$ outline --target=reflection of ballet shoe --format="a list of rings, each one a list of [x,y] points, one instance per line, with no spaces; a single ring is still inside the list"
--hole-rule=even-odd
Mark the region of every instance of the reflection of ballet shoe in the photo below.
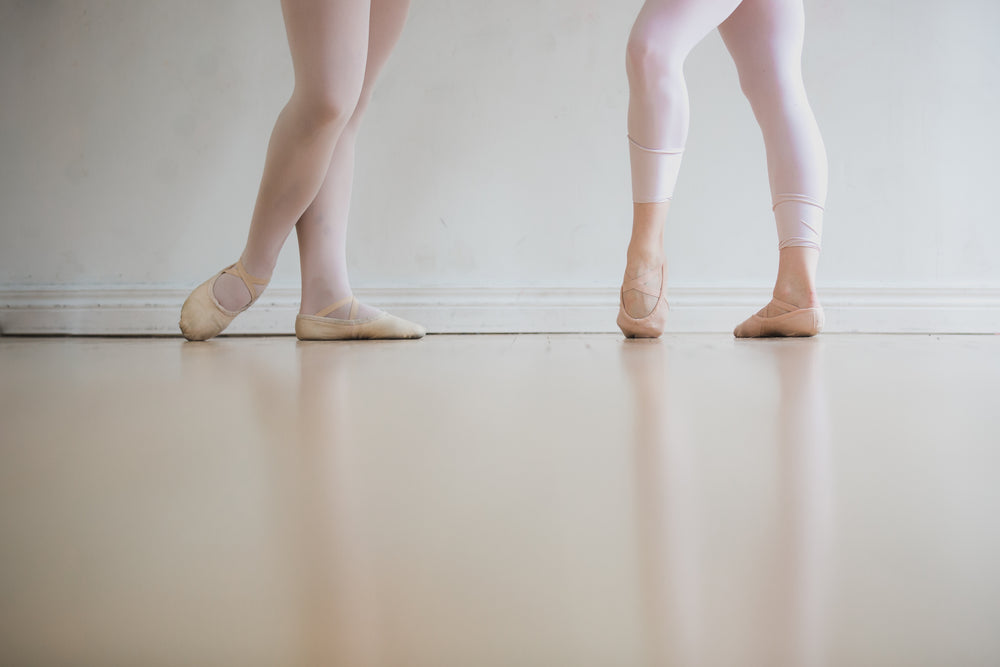
[[[421,338],[427,333],[423,326],[389,314],[383,311],[372,317],[364,319],[354,319],[357,314],[360,304],[356,298],[351,296],[324,309],[315,315],[298,315],[295,324],[296,336],[301,340],[343,340],[366,339],[414,339]],[[328,318],[324,316],[348,304],[352,305],[347,319]]]
[[[185,301],[182,308],[179,325],[184,337],[193,341],[203,341],[218,335],[230,324],[235,317],[250,307],[259,297],[269,281],[250,276],[240,259],[234,264],[229,266],[196,288]],[[241,279],[250,294],[250,301],[242,308],[236,311],[225,309],[217,300],[214,293],[215,282],[223,274],[233,275]]]
[[[645,272],[633,278],[625,278],[620,293],[620,308],[616,323],[627,338],[656,338],[662,335],[664,331],[669,307],[664,295],[665,287],[665,266],[661,265],[659,269],[660,277],[659,289],[657,293],[651,293],[646,286],[647,282],[645,277],[656,269]],[[631,290],[637,291],[648,296],[657,298],[656,304],[648,314],[640,318],[633,317],[626,310],[624,303],[624,293]]]
[[[814,336],[822,330],[825,320],[822,307],[808,308],[800,308],[773,298],[768,305],[736,327],[733,335],[739,338],[780,337],[784,336],[797,337]]]

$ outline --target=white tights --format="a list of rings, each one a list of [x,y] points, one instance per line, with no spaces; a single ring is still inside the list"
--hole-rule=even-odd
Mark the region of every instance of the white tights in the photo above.
[[[683,74],[683,63],[692,48],[717,26],[737,68],[742,90],[749,101],[765,141],[769,177],[780,248],[796,246],[819,249],[827,187],[827,162],[823,141],[805,93],[801,65],[804,25],[803,0],[647,0],[635,23],[628,44],[627,67],[630,89],[628,126],[632,166],[633,198],[636,203],[662,203],[672,198],[689,128],[688,94]]]
[[[273,130],[243,260],[252,276],[270,276],[281,248],[293,227],[297,229],[302,277],[302,313],[311,314],[352,294],[346,267],[346,235],[354,171],[355,139],[376,80],[400,35],[408,12],[409,0],[282,0],[282,8],[295,74],[295,87]],[[216,283],[216,295],[223,304],[235,310],[249,301],[249,294],[239,279],[225,274]],[[331,316],[347,316],[335,311]]]

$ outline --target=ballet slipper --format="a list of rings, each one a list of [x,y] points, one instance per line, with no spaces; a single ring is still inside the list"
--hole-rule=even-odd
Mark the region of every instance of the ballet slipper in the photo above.
[[[315,340],[397,339],[414,339],[421,338],[427,333],[423,326],[380,311],[378,315],[365,319],[355,319],[360,304],[356,298],[351,296],[336,303],[320,311],[315,315],[297,315],[295,329],[297,338],[304,341]],[[347,319],[328,318],[324,316],[350,303],[351,308]]]
[[[253,305],[262,293],[269,281],[251,276],[242,264],[242,259],[224,269],[196,288],[183,303],[179,324],[181,331],[185,338],[192,341],[204,341],[221,333],[232,321],[235,317]],[[216,298],[214,292],[214,284],[223,273],[239,277],[247,288],[251,297],[250,302],[240,310],[231,311],[223,307]]]
[[[654,294],[644,290],[645,285],[641,278],[651,271],[645,272],[634,278],[630,279],[626,276],[620,291],[620,308],[616,323],[627,338],[657,338],[663,334],[669,309],[668,303],[664,295],[665,287],[665,266],[661,265],[659,269],[660,273],[660,287],[658,293]],[[635,290],[649,296],[657,297],[657,303],[649,314],[641,318],[635,318],[627,313],[624,304],[624,293],[628,290]]]
[[[734,337],[741,338],[777,337],[787,336],[794,337],[805,337],[817,335],[826,323],[822,307],[808,308],[801,308],[773,298],[765,307],[736,327],[734,331]]]

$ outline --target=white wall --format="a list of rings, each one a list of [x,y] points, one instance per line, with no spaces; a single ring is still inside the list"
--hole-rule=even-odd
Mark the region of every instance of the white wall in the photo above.
[[[291,87],[291,71],[278,4],[274,0],[1,1],[0,10],[0,321],[4,331],[173,332],[180,302],[187,290],[238,255],[245,236],[270,128]],[[363,297],[423,319],[435,330],[611,329],[629,225],[630,204],[624,119],[628,93],[623,68],[625,41],[639,3],[598,0],[416,0],[404,36],[381,81],[361,139],[349,256],[355,286]],[[1000,229],[994,211],[1000,137],[994,120],[1000,104],[1000,3],[992,1],[807,0],[806,82],[831,156],[831,183],[821,281],[835,330],[1000,330]],[[727,329],[768,293],[776,257],[762,142],[721,41],[715,33],[695,50],[686,67],[692,99],[693,128],[666,239],[678,329]],[[294,234],[283,252],[268,295],[236,330],[290,331],[298,279]]]

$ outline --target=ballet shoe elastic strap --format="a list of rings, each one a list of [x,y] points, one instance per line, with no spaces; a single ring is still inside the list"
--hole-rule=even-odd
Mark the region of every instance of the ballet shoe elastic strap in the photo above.
[[[254,301],[258,298],[269,281],[267,280],[256,278],[248,273],[242,263],[242,259],[223,270],[223,272],[238,277],[245,284]]]
[[[799,310],[798,306],[773,298],[758,314],[759,317],[770,318],[777,317],[783,315]]]
[[[355,319],[359,306],[358,300],[352,295],[341,300],[327,307],[316,313],[315,317],[324,317],[351,302],[351,308],[347,319]]]
[[[657,269],[651,269],[640,274],[634,278],[628,279],[623,283],[622,290],[623,293],[631,290],[637,291],[645,295],[658,298],[662,291],[662,278],[663,266],[660,267],[661,277],[660,290],[656,293],[652,293],[647,290],[643,277]]]

